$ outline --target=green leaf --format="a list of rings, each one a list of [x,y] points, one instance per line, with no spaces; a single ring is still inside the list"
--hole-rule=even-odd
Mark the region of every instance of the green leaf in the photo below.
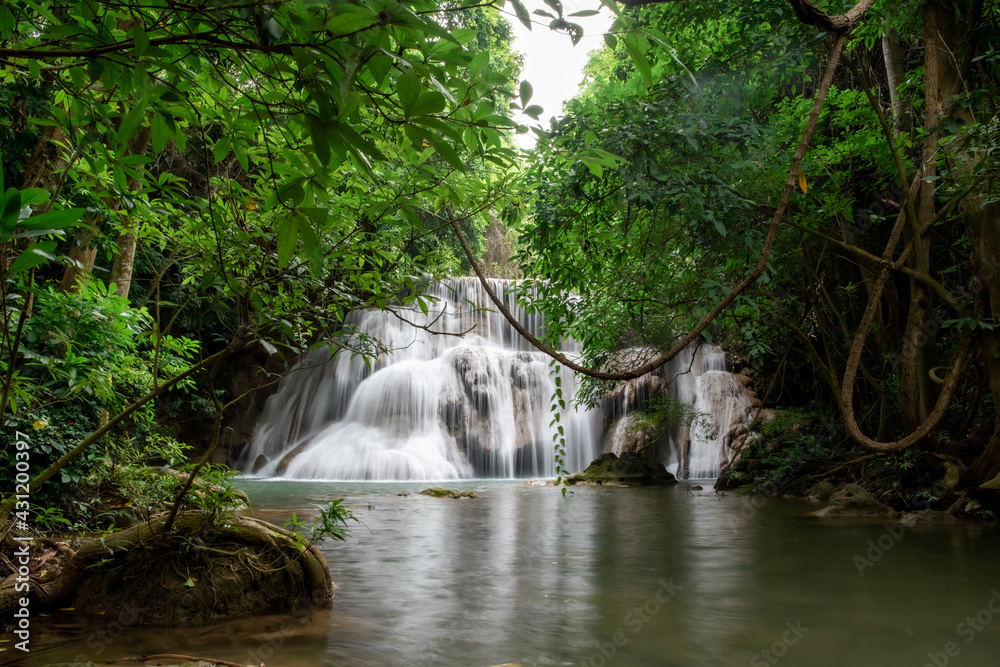
[[[510,1],[514,8],[517,19],[530,31],[532,30],[532,24],[529,12],[520,0],[510,0]]]
[[[87,60],[88,74],[92,82],[96,83],[101,77],[104,71],[104,64],[101,58],[89,58]]]
[[[231,149],[231,135],[223,135],[215,144],[213,151],[213,155],[215,163],[220,163],[228,157]]]
[[[521,100],[521,105],[526,107],[533,94],[533,88],[529,81],[525,80],[520,81],[519,96]]]
[[[568,15],[568,17],[588,17],[598,15],[600,12],[597,10],[589,9],[575,12]]]
[[[425,18],[416,14],[409,8],[404,5],[398,4],[393,7],[393,13],[388,23],[409,26],[428,33],[434,36],[461,46],[460,42],[446,29],[434,21]]]
[[[54,254],[57,242],[53,240],[49,240],[35,244],[25,249],[12,264],[9,269],[9,273],[14,274],[25,272],[39,265],[49,261],[55,261],[56,258]]]
[[[298,242],[298,224],[293,218],[289,217],[280,220],[277,224],[277,250],[279,267],[283,268],[286,265],[293,254]]]
[[[280,202],[287,207],[293,207],[299,204],[304,198],[305,194],[302,184],[305,179],[302,177],[297,177],[279,186],[276,193]]]
[[[489,63],[489,51],[481,51],[474,56],[469,66],[469,75],[471,79],[475,79],[480,73],[486,69]]]
[[[8,230],[13,230],[18,221],[21,208],[21,194],[19,190],[15,188],[10,188],[0,196],[0,225],[4,229],[5,237]]]
[[[434,148],[451,166],[460,171],[465,171],[465,166],[455,149],[443,138],[432,134],[425,134],[427,140]]]
[[[543,0],[545,4],[552,8],[561,18],[563,14],[563,6],[561,0]]]
[[[151,125],[151,142],[154,153],[158,155],[163,151],[169,138],[173,137],[174,133],[173,129],[174,125],[172,117],[168,120],[167,116],[162,111],[158,110],[154,113]]]
[[[16,30],[17,21],[12,12],[5,6],[0,6],[0,37],[6,39]],[[2,188],[2,183],[0,183],[0,188]]]
[[[412,110],[421,92],[421,87],[418,76],[410,71],[397,79],[397,91],[404,116],[409,117],[412,115]]]
[[[43,188],[30,188],[20,190],[21,196],[21,207],[32,206],[48,202],[51,196],[50,192]],[[2,176],[0,176],[0,187],[2,187]]]
[[[133,49],[136,56],[142,56],[147,50],[149,46],[149,40],[143,25],[140,23],[131,29],[134,45]]]
[[[343,123],[338,123],[331,126],[330,130],[344,139],[346,143],[352,146],[366,155],[376,160],[383,161],[387,159],[376,146],[376,145],[356,132],[350,125]]]
[[[539,116],[544,110],[542,106],[535,104],[536,105],[531,105],[524,109],[523,113],[527,115],[536,120],[539,120]]]
[[[340,90],[341,98],[347,97],[354,83],[360,68],[365,63],[375,50],[374,47],[364,47],[356,50],[346,64],[344,74],[340,83]]]
[[[444,110],[446,105],[446,100],[443,94],[436,91],[430,91],[420,96],[413,105],[408,115],[417,116],[422,116],[437,113]]]
[[[330,164],[331,154],[329,139],[326,128],[322,122],[317,118],[311,115],[307,117],[307,126],[317,158],[324,167]]]
[[[237,141],[233,143],[233,150],[240,165],[244,172],[249,172],[249,163],[246,151],[245,151],[242,141],[237,140]]]
[[[648,60],[645,56],[648,44],[645,39],[640,37],[634,33],[630,33],[622,36],[622,41],[630,58],[647,86],[652,86],[652,79],[650,65]]]
[[[82,208],[72,208],[55,211],[51,211],[30,217],[25,220],[20,221],[17,226],[19,229],[28,230],[51,229],[61,230],[77,226],[79,218],[84,214],[86,209]]]
[[[321,275],[324,263],[323,252],[313,228],[308,220],[300,218],[298,224],[298,228],[306,255],[308,259],[310,268],[314,275]],[[307,208],[302,209],[319,227],[325,222],[328,213],[327,209]]]

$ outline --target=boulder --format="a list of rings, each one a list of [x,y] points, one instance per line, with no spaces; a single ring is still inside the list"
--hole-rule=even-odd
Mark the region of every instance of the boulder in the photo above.
[[[665,485],[677,483],[677,479],[661,465],[649,463],[633,452],[625,452],[619,457],[612,453],[602,454],[589,465],[584,471],[568,476],[565,480],[567,484],[630,486]]]
[[[835,491],[834,487],[830,482],[822,481],[813,486],[808,495],[808,500],[816,502],[828,502]]]
[[[812,514],[819,517],[863,517],[898,518],[898,512],[890,507],[879,502],[874,496],[857,484],[847,484],[830,497],[830,505]]]
[[[421,495],[425,495],[433,497],[442,498],[460,499],[467,498],[475,498],[476,494],[473,492],[465,492],[452,489],[446,489],[439,487],[431,487],[420,492]]]
[[[905,514],[901,520],[902,524],[907,527],[932,523],[951,523],[956,521],[956,518],[951,514],[945,511],[935,510],[921,510]]]

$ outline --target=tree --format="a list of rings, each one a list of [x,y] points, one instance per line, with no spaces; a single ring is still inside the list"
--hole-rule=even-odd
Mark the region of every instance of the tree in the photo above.
[[[503,25],[480,10],[469,26],[448,16],[476,10],[427,0],[412,2],[265,3],[252,0],[218,7],[209,2],[179,5],[164,0],[151,3],[66,2],[53,6],[0,6],[0,84],[4,94],[35,103],[21,127],[5,126],[21,142],[38,125],[35,149],[4,157],[2,272],[5,302],[3,362],[6,377],[3,410],[23,409],[49,401],[81,398],[80,382],[57,391],[20,351],[34,293],[55,276],[54,260],[64,251],[72,256],[65,286],[102,267],[101,250],[114,257],[109,278],[133,302],[117,301],[119,318],[149,303],[147,376],[99,432],[110,430],[193,371],[217,368],[218,358],[262,339],[271,349],[308,346],[322,332],[336,345],[347,310],[419,297],[424,278],[454,264],[454,250],[445,244],[424,242],[438,234],[445,208],[455,207],[465,220],[481,216],[503,193],[514,153],[506,136],[513,124],[503,112],[515,65]],[[186,368],[164,369],[165,354],[181,340],[181,333],[202,338]],[[34,480],[33,489],[70,461],[64,457]],[[136,291],[136,261],[142,260],[143,290]],[[96,440],[89,438],[67,456],[77,456]],[[70,247],[62,240],[75,229],[78,241]],[[208,391],[218,413],[224,406]],[[95,290],[107,293],[97,275]]]
[[[962,425],[990,422],[992,434],[972,473],[980,483],[998,475],[995,366],[997,340],[993,259],[998,256],[991,156],[997,72],[991,48],[996,9],[977,2],[931,2],[887,14],[879,3],[863,2],[834,17],[807,0],[757,3],[750,11],[734,3],[624,3],[643,7],[617,23],[601,68],[621,76],[607,84],[595,81],[561,124],[539,134],[548,139],[533,171],[538,190],[531,220],[522,225],[532,272],[548,281],[550,299],[540,304],[566,332],[585,337],[593,364],[607,363],[620,345],[642,343],[662,352],[642,368],[656,367],[731,304],[716,334],[741,335],[761,362],[785,364],[793,348],[824,383],[826,401],[837,405],[848,433],[861,445],[891,451],[913,446],[942,430],[962,439]],[[964,372],[973,346],[979,350],[976,369],[990,379],[991,406],[980,400]],[[794,141],[799,141],[781,200],[773,195]],[[906,99],[918,100],[919,131],[906,133]],[[568,289],[584,289],[577,313],[557,296]],[[838,67],[840,41],[851,28],[843,66]],[[704,30],[718,37],[683,51]],[[825,106],[821,76],[833,76]],[[738,127],[731,146],[719,140]],[[768,345],[791,336],[790,348]],[[810,128],[818,126],[815,142],[809,143]],[[613,379],[630,373],[594,374]],[[956,416],[953,405],[972,411]],[[967,455],[977,457],[974,439]]]

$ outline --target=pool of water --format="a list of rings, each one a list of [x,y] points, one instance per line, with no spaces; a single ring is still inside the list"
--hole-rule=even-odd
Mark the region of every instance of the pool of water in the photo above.
[[[179,653],[268,666],[525,665],[718,666],[779,664],[790,667],[993,665],[1000,647],[1000,531],[982,523],[890,529],[878,522],[817,519],[806,515],[815,505],[777,499],[746,499],[683,484],[667,488],[576,488],[564,498],[558,488],[507,481],[450,482],[449,487],[475,491],[479,497],[466,500],[439,499],[416,495],[427,483],[353,483],[246,480],[240,484],[255,502],[259,516],[281,525],[294,512],[300,519],[342,496],[365,525],[355,527],[348,541],[321,544],[338,587],[332,608],[220,623],[187,630],[140,628],[118,620],[66,612],[33,620],[31,666],[84,657],[96,661],[153,653]]]

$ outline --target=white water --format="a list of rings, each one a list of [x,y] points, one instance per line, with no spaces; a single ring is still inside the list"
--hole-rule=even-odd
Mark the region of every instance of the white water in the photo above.
[[[391,348],[369,369],[360,357],[343,350],[332,357],[326,348],[311,351],[282,382],[278,392],[269,399],[252,440],[241,460],[241,468],[265,476],[336,480],[439,480],[476,477],[555,477],[553,436],[558,425],[564,426],[567,443],[566,468],[579,471],[600,453],[598,411],[574,411],[569,402],[575,391],[573,375],[565,370],[550,371],[547,356],[528,348],[499,313],[483,310],[491,305],[477,280],[461,277],[429,288],[428,294],[437,298],[425,314],[415,306],[392,313],[378,310],[352,312],[347,323]],[[523,325],[536,335],[540,333],[540,317],[517,306],[511,283],[493,280],[490,284]],[[567,408],[555,425],[550,407],[559,373]],[[432,335],[428,330],[462,335]]]
[[[702,344],[687,348],[655,373],[629,382],[605,401],[603,407],[611,422],[604,449],[620,456],[623,451],[635,450],[645,444],[653,448],[653,457],[679,477],[689,479],[709,479],[718,477],[724,463],[733,457],[734,430],[748,421],[752,408],[750,394],[736,376],[726,370],[725,352],[716,345]],[[652,428],[637,423],[638,408],[644,407],[653,397],[668,394],[676,406],[690,406],[692,413],[679,419],[661,435]]]

